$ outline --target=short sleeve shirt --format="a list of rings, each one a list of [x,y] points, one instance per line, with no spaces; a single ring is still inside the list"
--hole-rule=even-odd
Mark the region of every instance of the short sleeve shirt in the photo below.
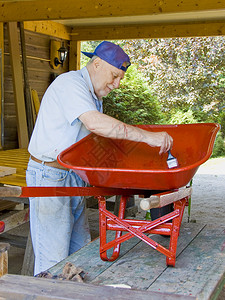
[[[45,93],[42,100],[41,105],[29,145],[28,150],[33,156],[42,161],[52,161],[57,159],[57,155],[62,151],[86,136],[90,133],[79,119],[80,115],[88,111],[98,110],[98,111],[102,112],[102,101],[98,99],[94,92],[93,86],[86,66],[82,69],[77,71],[72,71],[59,75],[48,88]]]

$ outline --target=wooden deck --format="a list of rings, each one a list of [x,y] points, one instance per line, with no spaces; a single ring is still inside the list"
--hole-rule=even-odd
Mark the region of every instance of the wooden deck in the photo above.
[[[161,254],[137,239],[133,238],[122,244],[120,256],[115,262],[103,262],[99,257],[99,239],[96,239],[49,270],[54,275],[58,275],[62,273],[62,269],[68,261],[81,268],[86,272],[85,283],[81,283],[56,279],[38,278],[15,275],[5,275],[0,278],[0,295],[8,299],[27,299],[27,297],[34,299],[80,299],[84,300],[89,299],[108,299],[179,300],[189,300],[194,299],[198,300],[217,299],[224,284],[225,278],[225,225],[218,226],[189,223],[183,223],[181,229],[181,233],[178,242],[177,260],[175,268],[167,267],[165,261],[165,257]],[[166,246],[169,242],[168,238],[157,235],[153,238]],[[126,288],[114,287],[119,284],[123,284],[131,288]],[[112,231],[108,237],[112,236]]]
[[[86,273],[85,283],[101,285],[120,284],[125,284],[136,290],[148,291],[150,296],[156,292],[162,295],[169,294],[175,296],[184,296],[201,300],[212,299],[216,299],[220,292],[224,284],[225,278],[225,226],[216,227],[208,225],[204,225],[189,223],[184,223],[181,228],[181,232],[178,241],[176,268],[166,267],[165,257],[161,254],[136,238],[133,238],[121,245],[121,251],[119,259],[114,262],[103,262],[99,257],[99,240],[97,239],[49,270],[52,274],[57,275],[61,273],[64,265],[68,261],[82,268]],[[157,235],[153,238],[165,246],[169,245],[169,238]],[[110,232],[111,237],[113,232]]]
[[[144,300],[189,300],[196,299],[193,297],[182,296],[176,295],[171,295],[167,293],[164,294],[156,292],[140,291],[121,288],[116,288],[105,286],[100,286],[91,284],[87,284],[75,282],[56,280],[15,275],[5,275],[0,278],[0,291],[1,299],[20,300],[30,299],[45,300],[49,299],[74,300],[94,300],[98,299],[103,300],[135,300],[139,299]]]
[[[14,168],[16,168],[16,173],[11,175],[3,176],[5,177],[0,177],[0,185],[7,185],[26,186],[26,171],[27,165],[29,158],[29,154],[27,150],[28,149],[15,149],[11,150],[1,150],[0,153],[0,166]],[[1,198],[0,201],[0,211],[2,211],[6,209],[10,209],[14,207],[18,202],[28,203],[28,199],[10,198]]]
[[[14,149],[12,150],[6,150],[0,151],[0,166],[3,166],[16,168],[16,173],[14,174],[3,177],[0,177],[0,184],[16,185],[21,186],[25,186],[26,184],[26,178],[25,180],[27,164],[30,156],[27,150],[28,149]]]

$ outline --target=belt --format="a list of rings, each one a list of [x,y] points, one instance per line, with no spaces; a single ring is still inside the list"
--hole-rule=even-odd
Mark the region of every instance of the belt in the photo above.
[[[61,169],[68,171],[70,170],[67,168],[66,168],[58,163],[58,161],[47,162],[43,161],[40,160],[31,155],[30,157],[32,160],[41,164],[43,164],[50,167]]]

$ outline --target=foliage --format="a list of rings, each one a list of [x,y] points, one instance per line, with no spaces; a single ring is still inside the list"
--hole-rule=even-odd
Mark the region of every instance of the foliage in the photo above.
[[[197,121],[193,115],[192,111],[190,109],[186,112],[184,112],[180,110],[175,111],[174,114],[171,114],[171,117],[169,121],[170,124],[184,124],[197,123]]]
[[[213,150],[212,157],[216,157],[225,156],[225,142],[222,136],[222,134],[220,131],[217,135],[214,146]]]
[[[182,38],[166,39],[140,40],[127,41],[125,48],[127,53],[132,57],[132,60],[138,63],[138,69],[142,71],[146,80],[150,85],[154,94],[156,95],[163,106],[163,110],[167,113],[168,119],[170,118],[170,112],[176,109],[184,111],[191,109],[195,118],[199,121],[217,121],[221,110],[225,108],[225,99],[224,95],[225,81],[225,39],[222,35],[221,37]]]
[[[156,98],[157,97],[152,96],[152,93],[149,87],[145,82],[142,75],[137,69],[135,65],[129,67],[124,78],[121,82],[119,89],[114,90],[110,92],[107,97],[104,98],[104,112],[109,115],[129,124],[148,124],[159,123],[162,119],[163,116],[160,110],[160,106]]]
[[[223,138],[225,138],[225,110],[224,110],[220,113],[219,117],[219,121],[218,119],[220,126],[221,124],[221,133]]]
[[[167,120],[171,120],[171,114],[176,110],[186,112],[191,108],[194,118],[199,122],[214,122],[219,120],[220,112],[224,109],[225,105],[224,88],[225,90],[225,37],[219,35],[218,37],[184,38],[163,39],[118,41],[113,41],[122,46],[131,59],[132,63],[137,65],[138,69],[144,75],[144,79],[151,88],[152,93],[157,97],[162,106],[163,111],[166,112]],[[88,42],[82,43],[82,47],[84,47],[84,51],[93,51],[96,46],[100,41],[95,42]]]
[[[130,123],[161,123],[159,122],[174,123],[217,122],[221,124],[221,130],[216,139],[213,156],[224,155],[225,123],[225,50],[225,36],[219,36],[215,37],[178,38],[168,39],[136,40],[124,40],[114,41],[121,46],[130,57],[132,64],[137,66],[129,70],[133,72],[137,69],[143,76],[138,75],[139,79],[144,81],[145,85],[139,81],[127,82],[132,78],[129,74],[119,90],[113,92],[108,96],[106,106],[106,112],[113,116]],[[83,51],[93,51],[96,46],[99,42],[88,42],[82,43],[84,48]],[[145,88],[145,92],[141,89],[142,84]],[[161,114],[158,109],[162,110]]]
[[[93,52],[96,47],[101,41],[93,41],[89,42],[82,42],[81,45],[81,51],[88,52]],[[87,63],[89,61],[89,57],[85,56],[87,55],[81,54],[81,67],[84,67]]]

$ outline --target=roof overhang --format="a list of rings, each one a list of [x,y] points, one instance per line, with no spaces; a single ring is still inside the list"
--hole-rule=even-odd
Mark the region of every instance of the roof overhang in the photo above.
[[[51,20],[66,27],[69,35],[75,40],[117,39],[163,37],[186,36],[217,35],[225,35],[225,1],[197,0],[119,0],[110,1],[106,0],[99,1],[93,0],[65,0],[62,2],[59,0],[6,0],[0,2],[0,22],[27,21],[37,21],[42,22]]]

